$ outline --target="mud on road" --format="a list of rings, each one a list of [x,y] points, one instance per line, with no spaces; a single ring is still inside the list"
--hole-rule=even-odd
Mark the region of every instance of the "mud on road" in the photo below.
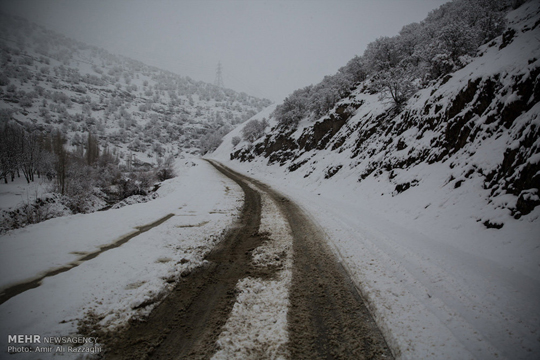
[[[272,199],[288,222],[293,238],[292,282],[289,291],[289,308],[287,314],[288,339],[286,352],[291,359],[392,359],[392,354],[352,281],[336,259],[326,243],[323,233],[297,205],[269,187],[229,169],[218,163],[211,161],[215,168],[238,184],[244,190],[244,205],[237,225],[229,230],[216,248],[209,253],[206,265],[194,271],[182,279],[166,299],[156,307],[144,322],[133,322],[123,332],[105,335],[105,359],[209,359],[217,352],[217,340],[232,311],[236,298],[238,281],[246,277],[271,277],[272,273],[262,273],[252,265],[252,251],[264,243],[265,235],[259,233],[261,218],[261,194]]]

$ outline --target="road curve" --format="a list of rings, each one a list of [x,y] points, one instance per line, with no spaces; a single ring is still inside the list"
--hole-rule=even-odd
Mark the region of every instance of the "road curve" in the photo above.
[[[289,352],[292,359],[389,359],[393,357],[382,335],[350,277],[334,255],[327,243],[323,232],[298,205],[268,186],[239,174],[235,174],[245,180],[257,183],[259,189],[263,189],[278,205],[287,219],[293,234],[293,272],[292,285],[289,292],[290,306],[288,314]]]
[[[322,231],[299,206],[268,186],[236,172],[215,161],[209,161],[217,170],[237,183],[244,190],[245,198],[238,225],[230,229],[220,243],[207,257],[208,263],[182,279],[173,291],[160,305],[156,307],[144,322],[135,322],[119,334],[103,334],[101,339],[105,340],[105,359],[209,359],[216,351],[216,341],[231,312],[236,299],[236,285],[238,281],[255,273],[251,261],[251,253],[265,238],[258,233],[261,217],[261,192],[273,200],[289,223],[293,237],[293,258],[292,283],[289,292],[290,306],[287,314],[288,328],[288,353],[291,359],[392,359],[392,354],[353,283],[328,246]]]

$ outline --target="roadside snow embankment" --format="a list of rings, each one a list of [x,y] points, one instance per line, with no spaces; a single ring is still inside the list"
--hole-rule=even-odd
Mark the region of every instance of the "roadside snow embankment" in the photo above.
[[[159,190],[159,198],[150,202],[92,214],[70,216],[54,219],[22,229],[12,231],[0,238],[0,268],[3,275],[2,284],[6,286],[35,277],[40,273],[75,261],[83,255],[115,241],[120,237],[134,231],[136,227],[150,223],[168,214],[175,214],[162,224],[133,238],[121,246],[104,252],[95,258],[84,262],[68,271],[45,279],[39,287],[23,292],[0,305],[0,347],[6,352],[8,335],[17,334],[39,334],[43,336],[69,336],[80,333],[81,328],[98,336],[122,327],[131,319],[143,317],[150,312],[177,279],[203,263],[204,256],[219,240],[223,231],[233,223],[242,204],[243,193],[235,183],[222,176],[205,161],[193,159],[177,169],[178,177],[165,182]],[[30,353],[15,358],[36,357]],[[53,356],[54,352],[40,355]]]

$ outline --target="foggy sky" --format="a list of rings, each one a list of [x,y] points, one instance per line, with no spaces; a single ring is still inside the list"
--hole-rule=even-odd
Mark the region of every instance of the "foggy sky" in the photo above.
[[[0,0],[0,11],[22,16],[33,22],[80,41],[103,48],[112,53],[124,55],[151,65],[202,81],[214,83],[218,61],[222,63],[224,86],[278,102],[295,90],[319,82],[326,75],[332,75],[356,55],[362,55],[368,43],[379,37],[396,35],[404,25],[423,20],[428,13],[449,0],[292,0],[286,1],[264,0]]]

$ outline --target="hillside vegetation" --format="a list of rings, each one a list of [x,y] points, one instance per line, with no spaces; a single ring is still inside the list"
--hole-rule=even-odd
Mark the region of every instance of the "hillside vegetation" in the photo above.
[[[516,8],[522,1],[496,0],[455,0],[447,3],[430,13],[424,21],[407,25],[395,37],[381,37],[369,44],[363,55],[352,59],[333,76],[326,76],[321,83],[300,89],[291,94],[276,110],[275,117],[280,124],[294,126],[303,118],[308,117],[317,118],[330,111],[339,100],[349,95],[359,83],[369,79],[366,84],[371,92],[380,93],[382,99],[387,100],[396,111],[400,111],[409,98],[419,89],[429,86],[434,81],[468,64],[477,53],[478,47],[501,34],[505,28],[505,14],[513,3]]]
[[[258,140],[238,142],[230,151],[232,159],[279,164],[287,173],[300,172],[307,182],[322,183],[330,180],[362,183],[368,179],[384,182],[394,197],[416,186],[422,187],[428,177],[439,176],[437,187],[455,189],[454,195],[466,190],[480,194],[486,208],[499,209],[486,218],[479,213],[476,219],[489,227],[503,227],[502,213],[508,213],[517,219],[532,212],[540,203],[540,138],[539,134],[540,66],[539,28],[540,22],[538,3],[534,1],[524,2],[469,0],[454,0],[435,10],[421,23],[408,25],[395,37],[378,39],[368,46],[363,56],[354,58],[334,76],[327,77],[319,84],[298,90],[291,95],[271,113],[268,120],[272,128],[261,133]]]
[[[173,175],[171,167],[173,159],[187,153],[202,154],[217,147],[223,135],[270,104],[270,100],[260,99],[155,68],[125,57],[111,54],[106,51],[62,36],[18,17],[0,13],[0,138],[0,178],[6,184],[23,175],[29,183],[43,177],[52,181],[52,195],[43,202],[62,202],[61,211],[88,212],[134,195],[147,196],[156,180],[163,180]],[[15,227],[52,217],[55,211],[42,209],[44,205],[27,204],[22,216],[4,214]]]

